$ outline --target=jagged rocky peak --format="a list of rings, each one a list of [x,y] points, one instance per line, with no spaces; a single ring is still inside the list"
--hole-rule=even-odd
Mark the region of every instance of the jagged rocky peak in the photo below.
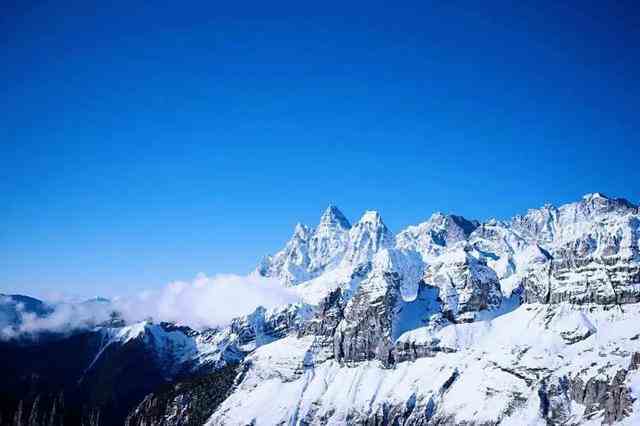
[[[381,227],[386,227],[383,222],[381,216],[378,211],[373,210],[365,211],[358,222],[358,225],[365,224],[369,224],[370,226]]]
[[[603,213],[614,211],[626,213],[638,213],[638,206],[623,198],[613,198],[609,197],[604,194],[596,192],[594,193],[585,194],[582,199],[578,204],[584,209],[594,212]]]
[[[394,242],[393,234],[389,230],[382,220],[380,214],[376,211],[366,211],[357,223],[353,226],[349,232],[349,246],[345,255],[345,260],[353,265],[361,264],[370,261],[379,249],[393,246]]]
[[[479,225],[479,222],[475,220],[468,220],[462,216],[449,214],[444,214],[439,212],[431,216],[432,221],[441,223],[451,234],[457,235],[461,232],[464,237],[468,237]]]
[[[408,227],[396,236],[396,243],[398,247],[405,249],[415,250],[421,254],[423,258],[427,261],[431,260],[442,253],[444,248],[452,245],[460,241],[466,240],[469,236],[480,224],[476,221],[470,221],[461,216],[452,215],[436,212],[426,221],[418,225]]]
[[[294,285],[315,278],[329,268],[333,267],[340,262],[348,245],[350,225],[348,220],[337,207],[330,205],[321,216],[318,226],[314,229],[299,223],[295,226],[293,236],[287,243],[284,249],[272,256],[265,257],[258,266],[257,271],[261,276],[277,277],[286,285]]]
[[[587,231],[594,221],[632,214],[638,214],[640,210],[638,206],[622,198],[612,198],[600,193],[591,193],[583,196],[581,200],[563,205],[558,208],[549,204],[537,209],[530,209],[525,216],[515,216],[510,224],[513,229],[525,238],[543,244],[553,244],[573,239],[578,235]]]
[[[295,227],[293,235],[292,240],[305,241],[308,239],[310,233],[310,229],[305,225],[302,224],[298,222]]]
[[[286,285],[292,285],[310,278],[308,273],[310,261],[309,256],[309,241],[311,234],[311,229],[299,223],[295,227],[292,237],[281,251],[272,256],[266,256],[260,263],[257,269],[259,275],[270,277],[277,277]]]
[[[600,193],[592,193],[584,195],[580,201],[564,205],[559,208],[559,222],[564,227],[569,224],[583,221],[587,221],[599,219],[608,216],[612,217],[617,216],[623,216],[629,214],[638,214],[639,210],[637,206],[625,199],[621,198],[612,198]]]
[[[320,221],[318,225],[310,239],[309,251],[310,261],[309,269],[312,275],[317,276],[317,274],[335,266],[340,262],[348,245],[350,223],[338,208],[331,204],[321,216]]]
[[[559,210],[554,206],[546,203],[543,207],[536,209],[532,209],[528,210],[527,214],[523,216],[519,215],[514,217],[511,222],[510,226],[526,239],[547,243],[551,242],[555,238],[558,221]]]
[[[351,228],[351,226],[348,220],[343,214],[334,204],[329,205],[322,215],[318,226],[318,230],[323,229],[338,229],[347,230]]]

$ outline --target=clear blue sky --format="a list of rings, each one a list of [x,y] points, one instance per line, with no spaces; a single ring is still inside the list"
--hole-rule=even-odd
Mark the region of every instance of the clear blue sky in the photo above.
[[[639,10],[632,2],[550,2],[536,6],[508,5],[515,2],[453,2],[445,7],[414,1],[395,8],[372,3],[247,2],[232,8],[222,2],[18,2],[3,2],[0,23],[0,291],[38,294],[53,290],[84,295],[115,295],[160,286],[173,279],[188,279],[198,272],[249,272],[263,254],[276,251],[288,239],[297,220],[313,225],[327,204],[336,203],[352,221],[366,209],[378,209],[392,231],[423,220],[437,209],[473,218],[508,217],[546,202],[565,203],[593,190],[640,201],[640,159]]]

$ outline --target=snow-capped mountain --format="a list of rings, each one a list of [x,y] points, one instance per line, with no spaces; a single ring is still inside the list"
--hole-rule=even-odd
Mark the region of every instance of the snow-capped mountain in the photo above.
[[[437,212],[424,222],[393,234],[378,212],[366,211],[353,226],[335,206],[329,206],[313,229],[299,223],[283,249],[263,259],[255,273],[277,279],[299,297],[301,302],[267,310],[261,307],[221,328],[199,330],[167,324],[105,324],[92,329],[81,374],[83,381],[95,381],[104,376],[89,373],[113,368],[115,360],[137,359],[121,348],[135,347],[136,357],[146,353],[144,364],[171,386],[159,387],[144,397],[139,391],[128,400],[126,424],[293,425],[525,425],[640,424],[640,208],[630,202],[595,193],[560,207],[546,205],[509,220],[476,221]],[[33,395],[24,397],[23,417],[37,411]],[[98,399],[92,412],[108,409],[108,404]],[[1,415],[16,417],[10,410]]]
[[[341,261],[349,244],[349,232],[351,225],[341,212],[334,206],[329,206],[321,217],[318,225],[315,229],[311,229],[301,224],[296,225],[293,236],[284,249],[272,256],[265,257],[257,269],[258,273],[264,276],[277,277],[286,285],[294,285],[318,276],[323,273],[326,269],[334,267]]]
[[[277,423],[308,424],[532,424],[633,423],[640,421],[638,360],[640,356],[640,303],[639,208],[630,202],[596,193],[561,207],[547,205],[507,221],[490,220],[484,223],[438,213],[422,224],[408,227],[392,237],[378,213],[367,212],[351,230],[340,261],[309,280],[295,283],[303,300],[318,307],[309,329],[257,350],[248,358],[249,372],[213,415],[209,424]],[[256,401],[276,393],[277,409],[262,414]]]

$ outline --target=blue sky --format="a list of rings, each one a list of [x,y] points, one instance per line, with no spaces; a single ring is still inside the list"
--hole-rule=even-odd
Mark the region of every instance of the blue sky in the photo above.
[[[392,231],[423,220],[436,210],[461,214],[471,218],[508,217],[549,201],[560,205],[593,190],[640,201],[639,133],[640,88],[637,81],[640,46],[639,10],[632,2],[551,2],[533,7],[499,2],[452,2],[445,6],[414,1],[396,8],[371,2],[327,3],[313,6],[296,3],[219,5],[212,2],[119,2],[98,6],[82,2],[22,2],[4,6],[0,18],[0,179],[0,292],[41,294],[52,290],[82,295],[113,295],[157,287],[175,279],[187,279],[199,272],[249,272],[263,254],[280,249],[297,221],[313,225],[327,204],[336,203],[353,222],[366,209],[378,209]]]

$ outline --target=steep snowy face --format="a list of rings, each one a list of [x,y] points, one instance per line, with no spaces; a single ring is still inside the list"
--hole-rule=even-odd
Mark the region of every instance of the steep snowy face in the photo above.
[[[310,279],[311,275],[309,271],[311,261],[309,255],[309,242],[313,232],[307,227],[298,223],[295,228],[292,237],[286,245],[284,249],[272,256],[268,256],[263,259],[257,270],[260,275],[271,277],[277,277],[286,285],[292,285]]]
[[[329,206],[321,217],[320,222],[316,229],[310,229],[303,225],[298,224],[291,239],[286,245],[284,249],[273,256],[267,256],[256,269],[261,276],[277,277],[286,285],[291,286],[314,278],[338,264],[343,257],[349,241],[349,234],[350,224],[341,212],[334,206]]]
[[[466,240],[473,231],[480,225],[474,221],[470,221],[461,216],[449,215],[445,215],[441,213],[435,213],[427,221],[415,226],[410,226],[396,235],[396,247],[404,249],[415,250],[420,253],[425,261],[429,262],[444,252],[446,248],[451,246],[460,241]]]
[[[320,219],[317,229],[320,233],[328,231],[337,230],[347,230],[351,228],[350,222],[336,206],[330,205],[323,213]]]
[[[372,259],[375,253],[382,248],[392,247],[394,243],[393,235],[385,225],[379,213],[375,211],[367,211],[349,232],[349,244],[343,261],[355,266],[368,262]]]
[[[310,280],[297,286],[295,291],[301,299],[310,304],[316,305],[331,292],[339,288],[345,292],[345,296],[349,297],[357,292],[361,281],[366,278],[372,273],[372,269],[391,268],[385,272],[392,270],[399,273],[402,268],[402,275],[407,277],[408,287],[415,286],[415,279],[416,271],[422,269],[422,261],[417,253],[406,250],[397,250],[393,248],[393,236],[385,225],[377,212],[366,212],[358,222],[347,232],[333,235],[339,235],[339,248],[345,250],[335,250],[336,256],[322,268],[323,272]],[[382,254],[378,261],[375,260],[377,255],[389,250],[386,254]]]
[[[336,266],[343,256],[348,244],[349,232],[351,226],[349,222],[339,210],[334,206],[329,206],[323,214],[317,227],[311,238],[309,243],[310,269],[312,273],[325,270]]]
[[[412,300],[416,298],[420,281],[421,282],[424,271],[425,265],[420,256],[416,251],[393,248],[385,248],[376,253],[372,261],[372,270],[371,275],[383,276],[385,273],[396,277],[399,283],[399,289],[400,294],[404,300]]]

